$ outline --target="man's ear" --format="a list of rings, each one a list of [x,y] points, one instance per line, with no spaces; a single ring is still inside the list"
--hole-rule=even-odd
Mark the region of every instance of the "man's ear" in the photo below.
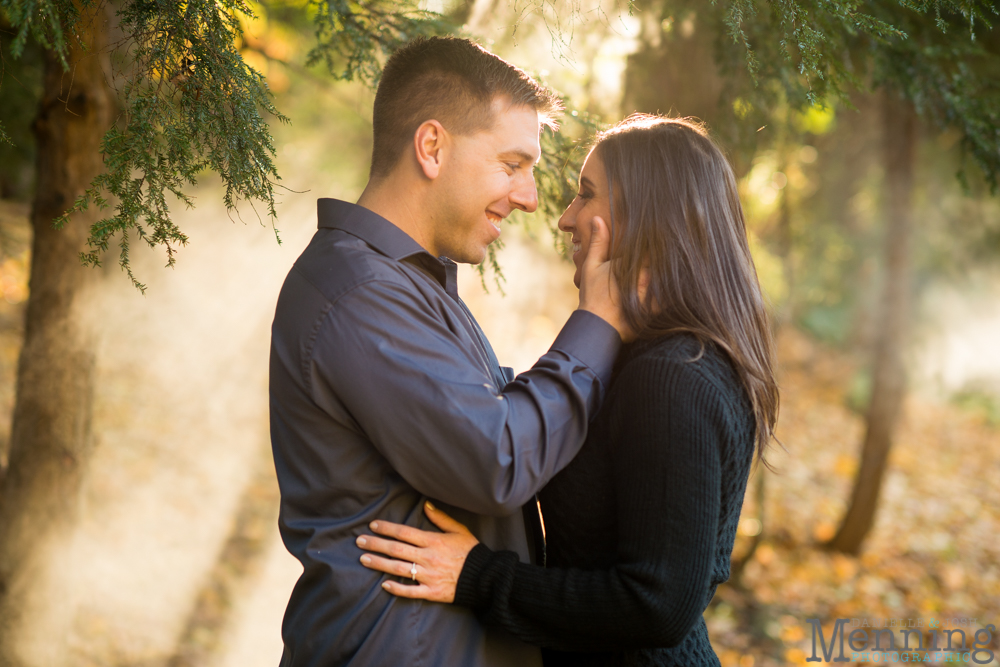
[[[434,179],[439,175],[442,165],[444,149],[448,138],[447,132],[437,120],[428,120],[421,124],[417,129],[414,135],[414,146],[417,161],[425,177],[429,179]]]

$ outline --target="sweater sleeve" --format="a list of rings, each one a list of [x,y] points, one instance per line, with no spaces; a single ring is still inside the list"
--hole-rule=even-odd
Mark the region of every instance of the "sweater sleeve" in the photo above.
[[[623,369],[611,415],[613,473],[617,503],[618,547],[614,566],[606,570],[548,569],[519,562],[515,553],[493,552],[481,544],[469,554],[457,585],[456,602],[473,608],[486,623],[499,625],[526,642],[557,649],[598,651],[646,647],[667,647],[679,644],[698,620],[708,600],[718,527],[721,490],[720,448],[726,439],[726,422],[719,389],[702,376],[694,364],[668,359],[646,359]]]

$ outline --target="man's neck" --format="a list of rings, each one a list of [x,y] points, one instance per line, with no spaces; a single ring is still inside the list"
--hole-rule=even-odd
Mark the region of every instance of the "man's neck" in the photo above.
[[[410,185],[391,178],[370,180],[357,202],[357,204],[381,216],[399,228],[413,239],[433,256],[437,256],[430,239],[426,233],[426,227],[423,223],[426,210],[426,206],[422,204],[422,198],[418,190]]]

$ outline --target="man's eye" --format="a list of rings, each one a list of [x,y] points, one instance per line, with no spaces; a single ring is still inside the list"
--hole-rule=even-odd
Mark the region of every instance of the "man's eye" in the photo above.
[[[517,163],[507,163],[506,165],[511,171],[515,171],[521,166]]]

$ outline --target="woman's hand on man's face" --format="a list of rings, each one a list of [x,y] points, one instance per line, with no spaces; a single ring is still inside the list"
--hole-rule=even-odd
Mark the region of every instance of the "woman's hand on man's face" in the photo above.
[[[386,580],[382,585],[384,589],[397,596],[449,603],[454,601],[457,582],[467,555],[478,542],[466,527],[434,507],[428,500],[425,504],[425,515],[444,532],[431,532],[381,520],[370,523],[370,527],[377,536],[359,536],[356,541],[359,547],[375,553],[361,555],[361,563],[367,568],[412,580],[415,567],[417,586]]]

